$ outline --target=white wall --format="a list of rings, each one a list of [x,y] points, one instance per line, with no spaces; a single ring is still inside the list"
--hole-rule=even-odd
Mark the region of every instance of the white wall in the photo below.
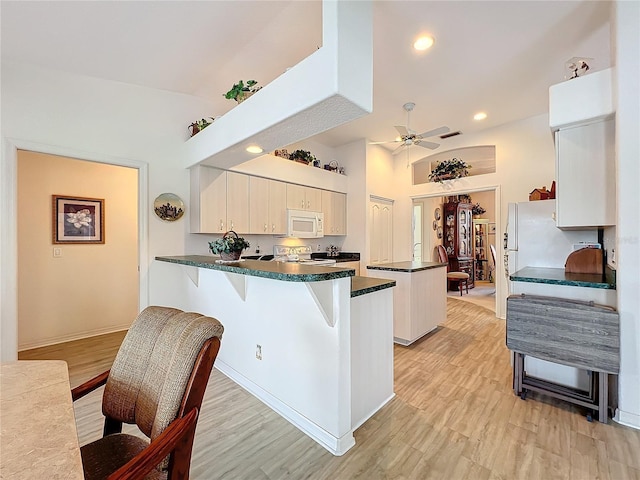
[[[616,418],[621,422],[640,429],[640,299],[638,295],[640,291],[640,215],[638,197],[638,186],[640,182],[640,147],[638,139],[640,128],[640,98],[638,76],[640,69],[640,2],[617,1],[613,4],[614,14],[613,44],[615,49],[616,74],[614,91],[616,96],[616,132],[618,212],[617,227],[618,243],[616,248],[618,309],[620,314],[621,342],[621,363],[619,381],[619,407]]]
[[[2,62],[2,159],[1,196],[3,208],[0,212],[1,243],[0,248],[2,265],[0,310],[1,346],[0,358],[4,360],[17,358],[17,295],[16,291],[17,275],[17,210],[15,145],[29,145],[30,150],[56,153],[77,158],[112,162],[122,164],[135,163],[148,168],[148,198],[144,199],[150,206],[155,197],[164,192],[172,192],[189,201],[189,177],[180,157],[188,132],[187,127],[195,119],[210,115],[211,110],[203,99],[130,85]],[[143,228],[148,228],[147,258],[141,260],[143,265],[150,263],[148,271],[141,270],[142,283],[149,286],[148,302],[162,305],[168,288],[162,277],[156,274],[156,265],[152,260],[156,255],[185,253],[187,221],[164,222],[144,211]],[[141,297],[146,298],[147,292],[141,292]]]

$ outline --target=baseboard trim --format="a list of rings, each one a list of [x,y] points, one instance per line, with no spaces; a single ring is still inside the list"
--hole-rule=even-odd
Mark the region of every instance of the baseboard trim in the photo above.
[[[258,399],[326,449],[335,456],[341,456],[356,444],[352,429],[341,437],[336,437],[320,427],[250,380],[222,361],[218,358],[215,363],[215,367],[222,373]]]
[[[382,408],[386,405],[397,395],[393,391],[390,396],[382,402],[367,415],[366,415],[357,423],[352,426],[352,430],[355,431],[361,426]]]
[[[617,408],[614,415],[613,420],[618,423],[635,429],[640,429],[640,415],[628,412],[623,411]]]
[[[130,322],[129,324],[111,327],[68,335],[64,335],[62,336],[49,338],[44,340],[20,345],[18,345],[18,352],[54,345],[61,343],[72,342],[70,341],[80,340],[127,330],[130,327]]]

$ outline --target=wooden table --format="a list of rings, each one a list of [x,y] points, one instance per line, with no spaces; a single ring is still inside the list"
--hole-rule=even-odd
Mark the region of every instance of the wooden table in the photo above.
[[[0,479],[80,479],[84,478],[66,361],[19,361],[0,364]]]

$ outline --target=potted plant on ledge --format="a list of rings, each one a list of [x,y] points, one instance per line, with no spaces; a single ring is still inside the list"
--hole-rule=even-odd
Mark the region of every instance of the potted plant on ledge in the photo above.
[[[233,85],[233,86],[227,93],[222,95],[226,98],[236,100],[238,104],[245,100],[263,87],[256,87],[258,82],[254,80],[248,80],[245,85],[244,80],[239,80],[239,82]]]
[[[433,182],[437,182],[441,183],[446,180],[448,180],[465,177],[469,175],[468,169],[472,166],[467,164],[462,159],[453,158],[439,162],[429,175],[429,180]]]
[[[313,163],[317,158],[313,155],[312,155],[310,151],[302,150],[298,149],[289,154],[289,159],[297,162],[306,164],[308,165]]]
[[[189,125],[191,136],[193,136],[197,133],[205,128],[211,124],[215,121],[215,117],[207,117],[212,120],[210,122],[209,120],[204,118],[200,120],[198,120]]]
[[[241,254],[244,249],[250,247],[250,243],[243,238],[238,236],[236,232],[232,231],[228,231],[223,236],[223,237],[209,243],[209,249],[214,254],[219,254],[222,261],[237,261],[240,257]]]

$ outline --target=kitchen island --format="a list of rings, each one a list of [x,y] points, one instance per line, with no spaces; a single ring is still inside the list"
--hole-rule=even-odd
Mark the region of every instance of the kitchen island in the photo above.
[[[396,287],[393,295],[394,341],[404,346],[408,346],[435,329],[446,320],[447,284],[446,273],[448,264],[436,262],[418,262],[406,261],[372,265],[367,266],[367,270],[375,270],[376,274],[396,281]]]
[[[247,260],[230,263],[217,263],[215,256],[184,256],[156,257],[155,267],[173,287],[166,290],[166,295],[154,303],[165,304],[215,317],[224,325],[225,331],[215,367],[269,406],[335,455],[341,455],[355,444],[353,432],[393,397],[393,287],[396,282],[383,279],[354,277],[354,270],[294,263]]]

